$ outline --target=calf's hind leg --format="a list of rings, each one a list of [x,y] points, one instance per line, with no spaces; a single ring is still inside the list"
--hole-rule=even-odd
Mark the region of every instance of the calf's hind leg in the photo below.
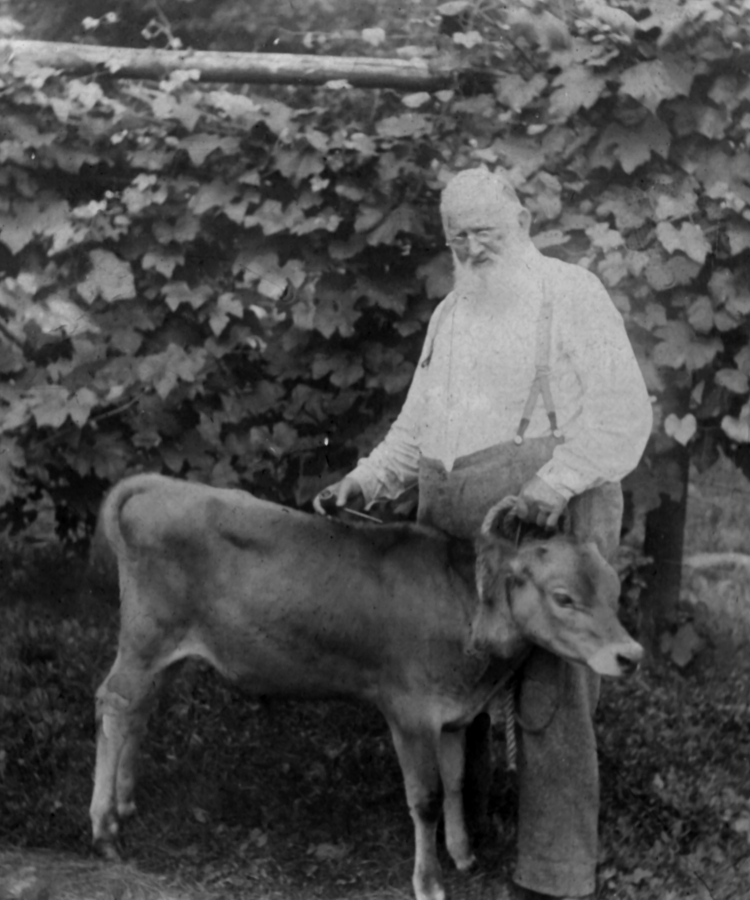
[[[146,725],[154,695],[160,681],[159,674],[137,657],[121,650],[110,672],[98,690],[96,697],[97,743],[94,787],[90,809],[94,846],[105,856],[115,859],[118,855],[115,843],[118,831],[118,815],[126,815],[133,811],[132,794],[134,783],[134,757]]]
[[[138,752],[147,727],[148,721],[156,700],[158,691],[162,681],[162,673],[157,673],[152,679],[148,694],[136,717],[131,719],[127,737],[121,750],[117,767],[116,780],[116,806],[118,819],[123,819],[136,814],[136,805],[133,798],[136,780]]]

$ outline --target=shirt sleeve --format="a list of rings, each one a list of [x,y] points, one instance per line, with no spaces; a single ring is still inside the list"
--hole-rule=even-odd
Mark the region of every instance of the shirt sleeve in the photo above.
[[[557,446],[550,461],[537,474],[551,487],[567,499],[606,482],[618,482],[637,466],[652,429],[652,409],[644,381],[621,317],[598,277],[581,269],[582,279],[562,302],[558,321],[564,352],[569,356],[583,391],[581,412],[565,429],[565,442]]]
[[[350,474],[359,483],[368,504],[382,498],[394,499],[417,482],[419,467],[419,431],[426,391],[429,379],[429,366],[436,333],[452,295],[449,295],[434,311],[429,323],[425,340],[413,378],[402,409],[384,439],[369,456],[362,459]]]

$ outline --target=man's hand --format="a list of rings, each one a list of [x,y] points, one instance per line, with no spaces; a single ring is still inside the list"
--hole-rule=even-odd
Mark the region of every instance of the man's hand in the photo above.
[[[567,504],[566,499],[537,476],[535,476],[524,485],[519,494],[515,508],[513,513],[521,520],[533,523],[540,527],[552,530],[556,528],[559,520]]]
[[[363,497],[361,486],[355,479],[347,475],[340,482],[330,485],[318,494],[313,501],[314,510],[319,514],[327,514],[326,507],[330,508],[332,504],[339,508],[350,504],[353,500]]]

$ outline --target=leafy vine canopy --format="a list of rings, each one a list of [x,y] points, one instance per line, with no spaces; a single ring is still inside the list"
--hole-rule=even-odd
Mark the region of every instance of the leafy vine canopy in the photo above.
[[[438,193],[452,171],[469,165],[503,166],[534,216],[534,237],[541,250],[592,269],[602,278],[625,320],[658,412],[648,457],[631,486],[639,502],[652,505],[669,486],[667,457],[679,443],[707,463],[721,446],[744,466],[750,441],[750,349],[748,345],[750,218],[750,3],[713,0],[568,0],[503,4],[488,0],[374,5],[384,14],[336,29],[334,0],[318,1],[297,36],[302,52],[426,59],[435,70],[455,73],[451,87],[433,91],[361,90],[337,81],[320,88],[233,86],[204,82],[196,70],[184,69],[161,81],[118,80],[115,64],[83,79],[33,64],[6,45],[0,51],[0,496],[3,524],[18,529],[34,519],[41,501],[52,501],[60,534],[83,536],[104,488],[129,471],[151,469],[232,486],[301,505],[381,439],[404,399],[431,310],[451,287],[451,266],[437,212]],[[93,19],[84,36],[90,42],[114,23]],[[1,33],[17,37],[17,26],[1,18]]]

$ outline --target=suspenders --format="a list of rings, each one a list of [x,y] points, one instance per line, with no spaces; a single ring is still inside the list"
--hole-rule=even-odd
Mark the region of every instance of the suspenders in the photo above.
[[[552,304],[548,295],[544,280],[542,286],[542,299],[536,333],[535,364],[535,374],[514,439],[516,445],[522,444],[532,415],[541,393],[542,399],[554,437],[561,438],[563,434],[558,427],[555,408],[550,386],[550,368],[552,317]],[[421,364],[422,369],[428,367],[432,358],[437,333],[446,320],[448,313],[454,309],[457,299],[453,295],[443,306],[435,323],[431,342],[427,353]]]
[[[543,293],[537,326],[535,360],[536,371],[514,440],[515,445],[523,444],[524,436],[540,394],[547,414],[554,437],[561,438],[563,433],[558,429],[556,413],[550,387],[550,362],[552,315],[552,305],[547,292],[544,280],[542,286]]]

